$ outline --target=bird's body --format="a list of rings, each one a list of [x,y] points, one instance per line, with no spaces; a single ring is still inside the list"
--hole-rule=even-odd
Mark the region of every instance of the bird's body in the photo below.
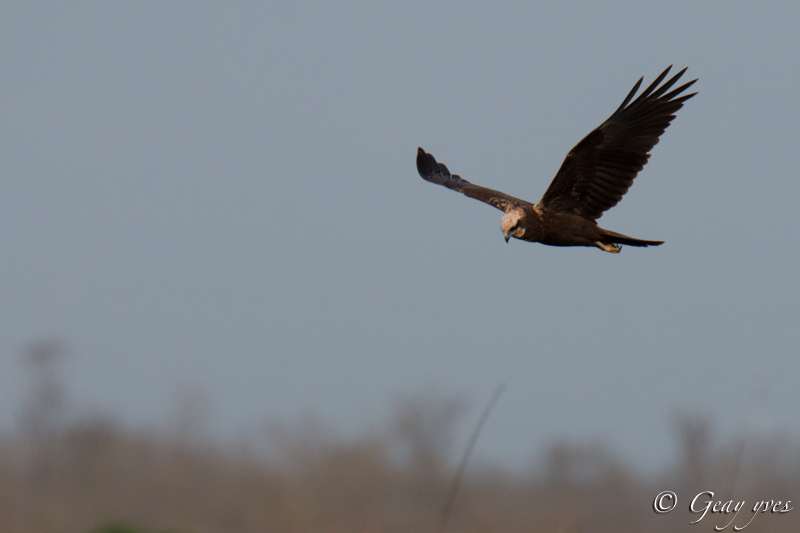
[[[635,246],[657,246],[664,241],[650,241],[632,238],[599,227],[595,221],[570,213],[563,213],[542,209],[536,205],[521,207],[518,211],[514,211],[506,224],[508,229],[501,228],[507,236],[530,242],[537,242],[552,246],[596,246],[608,251],[616,251],[612,245],[617,244],[627,244]],[[515,225],[513,220],[519,220]]]
[[[659,88],[671,67],[665,70],[636,100],[630,102],[643,80],[638,82],[614,114],[577,144],[567,155],[560,169],[539,203],[535,204],[483,187],[475,185],[450,172],[444,164],[438,163],[432,155],[419,148],[417,159],[418,171],[425,180],[442,185],[489,204],[505,212],[501,225],[506,241],[512,238],[554,246],[591,246],[613,253],[620,252],[620,244],[643,247],[660,245],[663,241],[652,241],[633,238],[601,228],[595,222],[603,213],[618,203],[648,159],[649,153],[685,101],[697,93],[680,96],[696,79],[666,93],[687,69],[681,71]]]

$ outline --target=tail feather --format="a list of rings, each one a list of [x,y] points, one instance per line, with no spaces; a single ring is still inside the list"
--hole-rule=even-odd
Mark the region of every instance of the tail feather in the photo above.
[[[664,241],[652,241],[633,238],[625,235],[604,229],[604,236],[603,240],[604,244],[621,244],[639,247],[657,246],[663,244]]]

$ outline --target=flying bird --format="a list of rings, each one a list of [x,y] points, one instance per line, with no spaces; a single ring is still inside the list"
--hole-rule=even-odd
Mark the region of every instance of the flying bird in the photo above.
[[[633,101],[643,79],[638,81],[617,110],[604,122],[584,138],[569,152],[552,182],[539,202],[534,204],[497,191],[473,184],[450,171],[422,148],[418,148],[417,167],[420,174],[427,181],[444,186],[505,211],[500,225],[507,243],[512,238],[554,246],[581,246],[596,247],[611,253],[618,253],[623,245],[642,247],[661,245],[663,241],[642,240],[601,228],[596,221],[603,213],[617,204],[632,185],[634,179],[647,162],[650,152],[684,103],[698,93],[681,94],[698,80],[688,82],[667,93],[684,74],[686,67],[661,85],[670,70],[671,65]]]

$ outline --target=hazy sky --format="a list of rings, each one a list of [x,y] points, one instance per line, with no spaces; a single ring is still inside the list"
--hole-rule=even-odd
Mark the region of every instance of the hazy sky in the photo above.
[[[251,2],[3,3],[0,19],[0,430],[11,430],[28,390],[22,355],[31,340],[57,338],[68,350],[62,369],[72,409],[106,412],[132,425],[163,424],[181,391],[198,391],[207,398],[212,433],[229,436],[276,418],[290,421],[311,412],[346,436],[382,422],[398,396],[434,392],[466,398],[473,419],[499,382],[508,385],[479,442],[480,456],[509,464],[526,464],[549,443],[560,437],[603,440],[639,465],[664,463],[674,448],[669,423],[676,409],[709,415],[722,436],[764,429],[800,435],[800,248],[797,244],[800,153],[800,5],[796,2],[557,2],[500,3]],[[569,149],[614,111],[640,76],[648,83],[674,62],[700,91],[679,113],[625,199],[600,220],[602,226],[637,238],[666,240],[661,248],[624,248],[620,255],[503,240],[498,210],[421,180],[414,165],[418,145],[470,181],[538,202]]]

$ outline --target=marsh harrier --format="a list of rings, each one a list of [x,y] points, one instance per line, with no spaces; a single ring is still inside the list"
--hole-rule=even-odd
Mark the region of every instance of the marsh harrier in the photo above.
[[[596,221],[604,212],[617,204],[632,185],[634,179],[647,162],[651,150],[684,103],[697,93],[681,95],[696,79],[667,92],[684,74],[686,67],[660,86],[670,70],[671,65],[633,101],[643,79],[638,81],[617,110],[603,123],[577,144],[568,154],[542,199],[536,204],[510,196],[504,193],[473,184],[450,172],[443,163],[438,163],[432,155],[418,148],[417,169],[424,180],[441,185],[505,211],[500,225],[507,243],[512,238],[554,246],[583,246],[596,247],[611,253],[619,253],[622,244],[640,247],[657,246],[664,242],[638,239],[600,228]]]

